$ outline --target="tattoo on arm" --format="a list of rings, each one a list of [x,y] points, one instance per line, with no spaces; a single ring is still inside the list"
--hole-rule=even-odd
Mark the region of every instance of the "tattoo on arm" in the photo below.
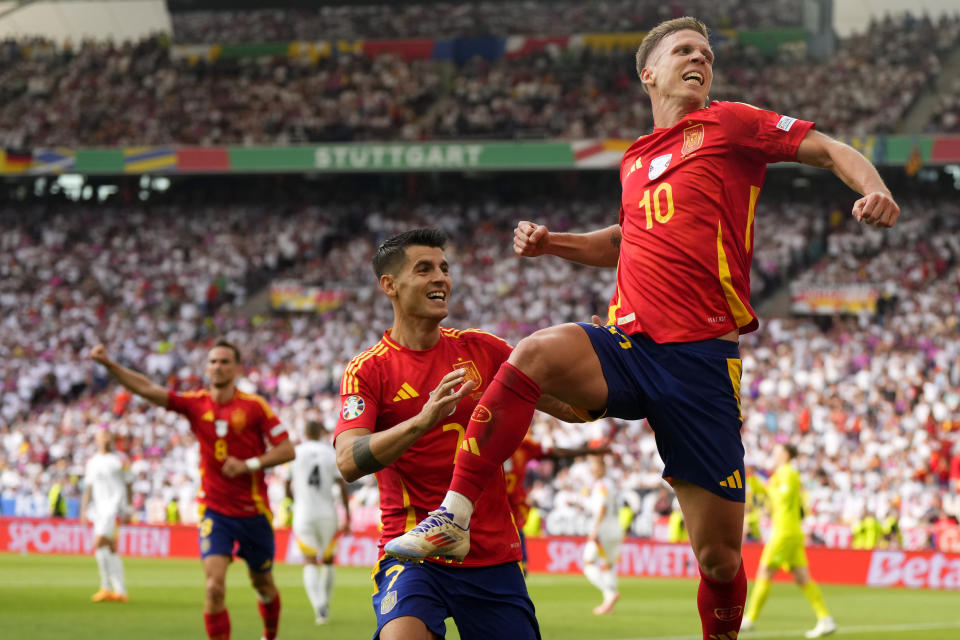
[[[374,458],[374,456],[369,446],[373,434],[359,437],[354,440],[352,447],[353,458],[357,468],[366,474],[374,473],[386,467]]]
[[[618,252],[621,245],[622,235],[619,230],[616,230],[611,233],[610,239],[610,243],[617,248]]]

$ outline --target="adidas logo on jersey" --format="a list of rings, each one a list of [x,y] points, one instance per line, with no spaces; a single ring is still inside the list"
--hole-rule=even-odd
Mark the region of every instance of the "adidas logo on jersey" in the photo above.
[[[732,475],[728,476],[725,480],[721,480],[719,483],[722,487],[734,489],[742,489],[743,487],[741,476],[739,470],[735,470]]]
[[[409,383],[404,382],[393,398],[393,402],[397,402],[417,397],[420,395]]]

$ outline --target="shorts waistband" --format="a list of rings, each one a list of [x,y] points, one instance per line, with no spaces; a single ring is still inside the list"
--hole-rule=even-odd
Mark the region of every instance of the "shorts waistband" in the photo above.
[[[738,342],[716,338],[698,341],[686,342],[658,343],[654,341],[646,335],[638,333],[629,336],[632,341],[650,348],[665,349],[694,352],[710,356],[730,358],[740,358],[739,346]]]

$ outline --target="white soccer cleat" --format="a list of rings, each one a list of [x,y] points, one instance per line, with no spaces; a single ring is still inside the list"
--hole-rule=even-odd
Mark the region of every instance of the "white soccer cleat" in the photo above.
[[[838,629],[832,617],[827,616],[818,620],[815,627],[805,633],[805,638],[818,638],[832,634]]]
[[[741,634],[743,632],[755,631],[755,626],[753,620],[747,618],[743,618],[741,623],[740,630]]]
[[[315,623],[318,625],[322,625],[326,624],[329,620],[329,611],[327,606],[323,606],[316,612]]]
[[[437,557],[448,560],[462,561],[469,551],[469,529],[464,529],[454,522],[452,514],[441,506],[437,510],[429,512],[428,516],[413,529],[387,543],[384,550],[387,555],[406,561],[421,561],[429,557]]]

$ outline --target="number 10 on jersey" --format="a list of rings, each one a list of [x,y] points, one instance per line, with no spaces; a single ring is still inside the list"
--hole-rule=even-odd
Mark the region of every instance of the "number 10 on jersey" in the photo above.
[[[650,189],[646,189],[643,195],[643,199],[639,202],[638,207],[645,212],[646,222],[646,229],[652,229],[654,219],[660,223],[666,223],[671,219],[675,211],[671,185],[667,181],[657,186],[655,190],[651,193]],[[661,197],[665,200],[666,204],[665,209],[661,203]]]

